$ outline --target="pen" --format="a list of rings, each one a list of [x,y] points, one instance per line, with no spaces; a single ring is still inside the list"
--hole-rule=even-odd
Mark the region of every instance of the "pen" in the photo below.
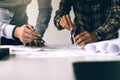
[[[38,41],[39,40],[44,43],[46,42],[40,37],[38,37]]]
[[[74,30],[73,30],[70,32],[72,44],[74,44]]]
[[[35,36],[39,38],[38,39],[41,43],[45,43],[45,41],[39,36]],[[33,29],[34,31],[36,30],[32,27],[30,28],[29,26],[25,26],[29,29]],[[29,45],[29,43],[24,44],[27,45]]]
[[[71,41],[73,45],[74,43],[74,31],[73,29],[70,33],[70,36],[68,42],[68,50],[69,48]]]
[[[46,42],[39,36],[37,36],[38,38],[38,40],[42,41],[44,43]],[[25,26],[29,29],[33,29],[35,32],[35,29],[31,27],[31,28],[27,26]]]

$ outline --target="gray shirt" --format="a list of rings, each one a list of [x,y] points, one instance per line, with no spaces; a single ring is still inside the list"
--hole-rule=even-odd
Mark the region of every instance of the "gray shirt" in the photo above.
[[[27,24],[28,18],[26,14],[26,9],[27,5],[32,1],[30,0],[0,0],[0,25],[2,29],[2,31],[0,31],[0,36],[3,36],[7,38],[13,39],[12,34],[13,31],[16,26],[20,26],[24,24]],[[48,24],[50,20],[52,11],[51,0],[37,0],[39,9],[39,12],[35,28],[36,28],[36,32],[37,30],[41,35],[42,37],[44,34],[44,33],[46,30],[48,26]]]
[[[31,0],[0,0],[0,7],[10,7],[14,6],[12,7],[20,5],[25,5],[31,2]]]
[[[30,0],[0,0],[0,29],[1,27],[0,34],[0,38],[2,36],[8,38],[13,39],[12,35],[13,31],[16,26],[20,26],[27,23],[27,18],[28,20],[26,13],[26,9],[27,5],[32,1]]]

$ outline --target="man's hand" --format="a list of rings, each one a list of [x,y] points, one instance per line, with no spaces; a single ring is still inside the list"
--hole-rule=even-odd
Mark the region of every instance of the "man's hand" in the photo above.
[[[63,15],[61,19],[60,20],[60,25],[64,28],[68,30],[73,30],[74,28],[73,24],[69,15]]]
[[[86,31],[84,32],[83,32],[77,35],[74,40],[75,40],[76,44],[77,44],[83,47],[87,44],[90,43],[96,42],[98,39],[95,33],[90,33]]]
[[[31,25],[24,25],[20,27],[18,27],[16,28],[14,34],[15,37],[20,39],[20,41],[24,44],[32,42],[34,40],[38,39],[39,36],[40,38],[40,34],[39,33],[35,31],[34,27]]]
[[[36,39],[38,40],[35,40],[29,43],[26,43],[25,46],[30,46],[33,47],[31,46],[40,47],[44,47],[45,46],[45,42],[40,40],[41,39]]]

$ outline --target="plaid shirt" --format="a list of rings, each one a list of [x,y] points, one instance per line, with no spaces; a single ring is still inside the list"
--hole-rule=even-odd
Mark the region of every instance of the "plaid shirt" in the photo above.
[[[91,33],[91,32],[95,32],[100,38],[100,40],[104,40],[117,38],[118,36],[118,31],[120,27],[120,0],[61,0],[59,7],[59,10],[56,11],[56,14],[54,18],[54,23],[58,30],[62,30],[63,29],[59,24],[60,19],[62,16],[70,13],[71,8],[73,8],[73,9],[75,16],[74,21],[74,25],[76,28],[75,33],[76,35],[84,31],[87,31]]]

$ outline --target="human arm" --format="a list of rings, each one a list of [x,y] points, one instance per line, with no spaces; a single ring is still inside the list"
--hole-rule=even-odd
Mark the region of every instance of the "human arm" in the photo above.
[[[39,33],[35,31],[33,30],[35,29],[31,29],[31,30],[27,28],[27,26],[32,27],[31,25],[25,25],[18,27],[17,27],[14,25],[12,25],[0,22],[2,23],[0,23],[1,25],[1,29],[0,33],[1,33],[0,35],[1,37],[5,37],[9,39],[13,39],[14,40],[16,38],[20,39],[20,40],[23,44],[28,43],[36,39],[38,39],[38,37],[40,37]]]
[[[74,30],[74,26],[69,15],[63,15],[61,18],[59,23],[62,28],[69,30]]]
[[[24,25],[20,27],[17,27],[14,32],[14,37],[19,38],[24,45],[26,46],[30,46],[41,47],[45,46],[45,41],[42,39],[40,34],[36,31],[35,30],[33,26],[31,25]]]
[[[61,2],[59,4],[59,9],[56,11],[54,19],[54,23],[57,29],[60,30],[65,29],[62,27],[65,27],[60,24],[60,21],[64,14],[65,17],[65,15],[69,15],[69,11],[70,13],[72,3],[71,0],[61,0]]]
[[[12,32],[15,27],[15,25],[11,25],[4,23],[0,22],[1,26],[0,25],[1,28],[0,33],[0,37],[5,37],[9,39],[13,39],[12,34]]]
[[[24,25],[20,27],[16,27],[14,31],[14,36],[15,38],[19,38],[22,43],[24,44],[29,43],[39,38],[37,37],[40,37],[40,34],[39,33],[35,31],[34,27],[31,25]]]
[[[34,34],[34,36],[38,35],[38,33],[33,31],[34,30],[30,30],[26,29],[25,25],[21,26],[18,26],[10,24],[12,19],[13,19],[14,15],[14,13],[6,9],[2,8],[0,8],[0,29],[1,27],[0,35],[1,37],[5,37],[9,39],[13,39],[14,41],[15,38],[19,38],[21,41],[22,42],[24,43],[29,42],[34,39],[36,38],[31,36],[33,35],[31,34]]]
[[[120,0],[110,0],[113,1],[112,4],[112,5],[108,11],[107,17],[108,15],[106,22],[95,31],[95,32],[98,36],[99,37],[99,41],[110,39],[112,36],[112,38],[116,38],[117,35],[115,34],[117,34],[119,29],[120,29]]]
[[[1,30],[0,33],[0,37],[5,37],[9,39],[13,39],[12,34],[13,31],[16,26],[14,25],[9,24],[12,19],[12,18],[14,14],[11,12],[10,12],[6,9],[0,8],[0,26]]]
[[[51,16],[52,11],[51,0],[37,0],[39,9],[39,11],[36,24],[35,28],[38,33],[39,31],[39,35],[40,33],[42,38],[45,32],[48,27],[48,26]]]
[[[96,34],[94,33],[90,33],[86,31],[85,31],[81,33],[76,36],[75,37],[74,39],[75,43],[79,45],[80,47],[81,45],[83,49],[85,45],[89,43],[92,43],[98,41],[98,38]]]
[[[99,26],[101,27],[99,27],[95,30],[92,32],[88,32],[86,33],[85,31],[85,33],[84,32],[79,34],[78,35],[80,39],[78,39],[78,36],[76,40],[75,38],[76,43],[79,44],[79,45],[85,43],[83,44],[91,43],[91,40],[89,40],[93,37],[92,36],[95,37],[97,37],[97,40],[92,39],[93,41],[92,42],[100,41],[104,40],[113,39],[118,37],[118,31],[120,27],[120,2],[116,0],[113,0],[117,2],[108,2],[113,4],[108,4],[110,5],[109,8],[107,8],[108,6],[107,7],[105,6],[103,7],[108,9],[107,10],[106,11],[106,19],[105,17],[106,21],[104,21],[104,23]],[[79,36],[82,34],[84,33],[84,36],[85,34],[87,35],[87,34],[91,35],[91,38],[89,35],[89,39],[87,36],[85,39],[85,36],[82,37],[83,36]],[[106,4],[104,3],[106,5],[107,3]]]

